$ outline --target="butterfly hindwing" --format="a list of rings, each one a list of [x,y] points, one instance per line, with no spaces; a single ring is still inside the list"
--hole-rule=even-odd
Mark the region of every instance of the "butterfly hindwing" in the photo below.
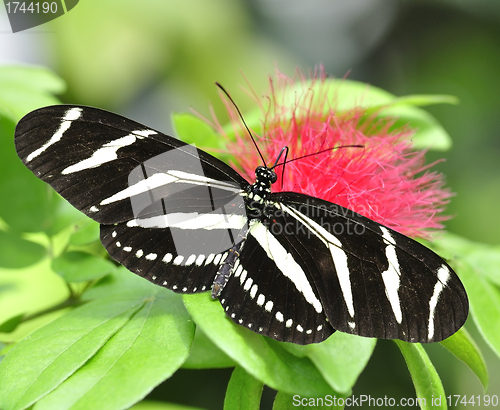
[[[294,282],[282,273],[283,260],[275,261],[269,257],[270,248],[276,249],[277,244],[272,242],[266,250],[254,236],[261,238],[269,231],[259,222],[253,222],[251,226],[233,273],[219,298],[226,313],[233,321],[258,333],[267,335],[277,340],[303,344],[323,341],[335,331],[327,321],[324,313],[318,305],[314,306],[306,301]],[[267,240],[272,241],[272,237],[268,236]],[[290,269],[293,261],[289,261]]]

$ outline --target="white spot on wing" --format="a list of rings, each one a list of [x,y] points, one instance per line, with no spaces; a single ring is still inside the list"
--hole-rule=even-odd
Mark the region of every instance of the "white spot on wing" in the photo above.
[[[284,320],[283,314],[279,311],[277,311],[275,315],[275,317],[279,322],[283,322]]]
[[[168,253],[163,257],[162,261],[166,263],[170,263],[173,257],[174,256],[170,253]]]
[[[241,275],[240,278],[240,283],[242,286],[245,281],[247,276],[247,271],[245,270],[243,270]]]
[[[250,291],[250,295],[251,299],[254,299],[258,290],[258,288],[257,284],[253,284],[253,285]]]
[[[263,305],[265,301],[265,296],[263,294],[259,294],[259,295],[256,302],[258,306],[263,306]]]
[[[212,254],[209,254],[205,262],[205,265],[207,265],[211,263],[215,257],[215,254],[211,253]]]
[[[265,304],[264,308],[267,312],[271,312],[273,308],[273,304],[274,305],[272,301],[267,301],[268,302]]]
[[[180,266],[184,259],[184,256],[180,255],[179,255],[174,259],[173,264],[178,266],[179,264]]]
[[[222,257],[222,254],[217,254],[214,259],[213,263],[215,264],[213,265],[217,265],[219,264]]]
[[[197,255],[193,254],[189,256],[185,263],[186,266],[190,266],[191,265],[195,262],[196,258],[196,256]]]
[[[147,257],[144,257],[148,260],[155,260],[157,258],[157,254],[155,253],[151,253],[145,256]]]
[[[139,249],[136,253],[135,255],[137,258],[141,258],[143,255],[143,251]]]
[[[245,283],[243,287],[244,290],[247,291],[250,289],[253,283],[253,279],[252,278],[248,278]]]
[[[286,327],[289,328],[292,326],[293,322],[293,320],[292,319],[288,319],[285,324]]]
[[[243,268],[240,264],[236,269],[234,273],[234,277],[239,277],[241,274],[243,270]]]
[[[195,264],[196,266],[200,266],[202,265],[204,260],[205,260],[205,255],[203,254],[199,254],[197,258]]]
[[[127,246],[128,247],[124,247],[123,250],[126,252],[131,252],[132,250],[132,248]]]

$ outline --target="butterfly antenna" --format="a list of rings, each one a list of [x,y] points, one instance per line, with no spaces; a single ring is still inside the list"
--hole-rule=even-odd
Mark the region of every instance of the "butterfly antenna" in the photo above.
[[[276,166],[281,165],[283,165],[282,171],[281,186],[282,184],[281,188],[283,188],[284,175],[285,165],[287,161],[288,151],[289,153],[289,148],[286,146],[284,146],[281,150],[277,158],[275,164],[269,169],[273,170]],[[283,163],[278,163],[281,156],[282,156],[283,152],[285,152]]]
[[[246,124],[242,114],[238,107],[234,101],[229,94],[220,83],[216,82],[216,86],[225,94],[235,108],[239,116],[247,131],[250,136],[253,143],[265,167],[266,166],[267,166],[263,157],[259,149],[254,137],[252,133]]]
[[[299,157],[297,157],[287,161],[285,155],[285,160],[281,163],[276,163],[273,167],[273,168],[277,166],[283,165],[287,162],[288,163],[292,162],[312,156],[320,154],[326,152],[338,149],[349,148],[364,148],[364,145],[343,145],[341,146],[333,147],[318,151],[319,152],[312,153]],[[285,147],[283,148],[287,148],[287,152],[288,154],[288,149],[289,148]],[[279,160],[279,155],[278,158]]]

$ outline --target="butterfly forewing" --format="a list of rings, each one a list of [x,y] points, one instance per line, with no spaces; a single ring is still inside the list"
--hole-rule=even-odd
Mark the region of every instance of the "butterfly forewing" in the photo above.
[[[127,221],[135,217],[133,206],[136,199],[140,202],[142,196],[153,196],[153,200],[167,196],[173,186],[182,191],[181,183],[191,184],[194,179],[197,184],[207,184],[211,181],[230,190],[238,190],[249,184],[237,172],[219,160],[176,139],[115,114],[89,107],[67,106],[62,105],[43,108],[32,112],[22,119],[16,129],[16,148],[21,159],[38,177],[48,183],[74,206],[98,222],[107,224]]]

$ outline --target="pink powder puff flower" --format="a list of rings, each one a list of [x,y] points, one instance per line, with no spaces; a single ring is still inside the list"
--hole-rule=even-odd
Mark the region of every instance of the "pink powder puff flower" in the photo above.
[[[317,197],[348,208],[406,235],[428,237],[430,229],[442,228],[441,222],[449,218],[441,215],[452,194],[445,188],[442,174],[429,171],[433,164],[425,165],[425,151],[412,149],[412,130],[408,128],[396,130],[391,130],[394,121],[367,114],[366,109],[356,108],[348,112],[336,113],[335,102],[327,98],[333,94],[329,88],[336,85],[328,81],[321,68],[309,81],[300,73],[297,81],[278,72],[276,84],[270,77],[270,91],[265,104],[260,104],[264,115],[263,126],[263,136],[256,138],[258,146],[268,166],[272,166],[284,145],[290,148],[283,176],[281,165],[275,169],[279,179],[272,187],[273,191],[293,191]],[[235,166],[241,170],[244,177],[252,183],[255,179],[255,168],[263,163],[248,134],[240,125],[234,127],[237,138],[226,147],[238,162]],[[235,125],[239,120],[235,108],[224,99],[231,118]],[[344,147],[351,145],[362,145],[363,147]]]

